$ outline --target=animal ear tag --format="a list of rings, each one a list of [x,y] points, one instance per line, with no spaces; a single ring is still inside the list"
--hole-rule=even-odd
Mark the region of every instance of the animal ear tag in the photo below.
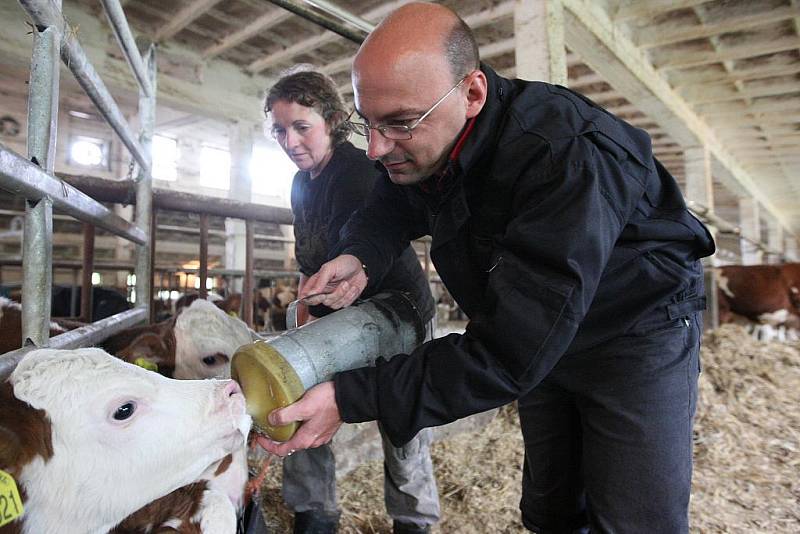
[[[7,472],[0,470],[0,527],[1,527],[13,521],[24,514],[24,510],[20,495],[13,477]]]
[[[146,359],[141,357],[135,359],[133,363],[135,365],[151,371],[158,372],[158,366],[157,364]]]

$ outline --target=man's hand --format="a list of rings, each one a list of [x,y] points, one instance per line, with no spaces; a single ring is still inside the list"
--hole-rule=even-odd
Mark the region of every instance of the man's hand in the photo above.
[[[273,411],[269,416],[270,425],[278,426],[297,421],[303,421],[296,433],[289,441],[282,443],[274,441],[264,436],[258,436],[257,441],[265,449],[271,453],[281,456],[286,456],[297,450],[317,447],[329,442],[342,424],[335,398],[333,381],[327,381],[319,384],[311,388],[296,402],[284,408]]]
[[[324,264],[316,274],[309,278],[303,286],[298,297],[305,300],[306,304],[315,305],[323,304],[333,309],[339,309],[347,306],[357,299],[367,285],[367,277],[359,259],[351,255],[341,255]],[[305,298],[314,294],[314,298]]]

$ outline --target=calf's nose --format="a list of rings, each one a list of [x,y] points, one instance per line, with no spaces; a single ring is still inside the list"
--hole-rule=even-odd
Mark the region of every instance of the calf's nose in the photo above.
[[[227,384],[224,388],[223,393],[226,398],[237,396],[242,396],[242,391],[240,386],[237,382],[233,380],[229,380]]]

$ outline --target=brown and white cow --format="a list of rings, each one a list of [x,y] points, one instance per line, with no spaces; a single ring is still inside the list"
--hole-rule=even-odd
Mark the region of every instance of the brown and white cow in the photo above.
[[[233,533],[236,529],[236,510],[225,490],[214,486],[215,475],[243,444],[251,426],[239,385],[229,380],[173,380],[119,360],[98,348],[70,350],[40,349],[26,354],[0,390],[0,468],[15,479],[24,500],[25,514],[5,527],[4,532],[27,534],[109,532],[123,520],[134,521],[146,506],[172,495],[187,503],[194,494],[193,514],[185,518],[172,517],[150,527],[179,529],[179,520],[192,522],[196,531],[207,533]]]
[[[735,265],[718,267],[717,275],[720,323],[737,322],[743,316],[761,327],[755,329],[760,337],[771,337],[773,331],[777,334],[779,329],[788,330],[790,335],[800,327],[800,263],[788,263],[779,265],[759,265],[745,266]]]

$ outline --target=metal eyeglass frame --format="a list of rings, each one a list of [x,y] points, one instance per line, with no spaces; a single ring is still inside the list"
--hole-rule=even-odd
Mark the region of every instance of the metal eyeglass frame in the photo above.
[[[381,133],[382,136],[390,140],[408,140],[412,139],[412,131],[428,116],[468,78],[469,74],[464,77],[446,93],[440,98],[421,116],[410,126],[404,125],[381,125],[371,126],[365,123],[359,122],[354,122],[350,120],[355,110],[351,112],[346,121],[354,133],[369,138],[370,136],[369,132],[374,129]],[[399,136],[390,137],[385,133],[388,131],[398,132]]]

